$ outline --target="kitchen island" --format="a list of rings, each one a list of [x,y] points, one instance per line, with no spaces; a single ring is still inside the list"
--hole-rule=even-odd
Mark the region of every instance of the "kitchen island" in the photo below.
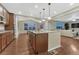
[[[29,39],[32,47],[35,53],[35,54],[39,54],[50,51],[50,50],[58,48],[61,46],[60,41],[60,32],[56,31],[37,31],[39,32],[31,31],[33,32],[29,32]]]

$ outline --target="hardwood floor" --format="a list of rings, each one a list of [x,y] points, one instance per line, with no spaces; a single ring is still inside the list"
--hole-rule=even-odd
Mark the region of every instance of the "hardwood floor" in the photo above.
[[[77,39],[75,39],[67,37],[62,36],[61,39],[61,47],[57,49],[50,51],[49,54],[50,54],[53,55],[51,54],[62,55],[79,55],[79,40]]]
[[[2,55],[35,55],[33,50],[29,42],[29,36],[26,34],[20,34],[18,39],[14,40],[1,54]],[[79,40],[73,39],[74,38],[63,37],[62,35],[61,40],[61,47],[57,49],[53,50],[49,52],[42,53],[39,55],[48,55],[46,54],[51,55],[79,55]]]
[[[20,34],[18,39],[14,40],[5,50],[0,54],[3,55],[26,55],[31,54],[29,55],[33,54],[34,54],[34,53],[31,47],[28,39],[28,35],[26,34]]]

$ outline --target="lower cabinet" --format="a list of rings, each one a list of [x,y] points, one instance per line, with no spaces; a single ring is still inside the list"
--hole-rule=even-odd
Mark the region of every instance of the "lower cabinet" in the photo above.
[[[48,51],[48,34],[46,33],[40,33],[42,34],[37,34],[36,37],[36,51],[38,54],[43,53]]]
[[[13,39],[13,33],[12,32],[8,32],[6,36],[7,42],[8,45]]]
[[[13,33],[9,32],[4,32],[6,33],[0,33],[0,52],[7,47],[12,40],[13,40]]]
[[[0,51],[1,53],[2,45],[2,35],[0,33]]]
[[[10,40],[10,33],[8,32],[6,36],[7,42],[7,46],[9,44]]]
[[[33,49],[35,53],[36,54],[40,54],[48,51],[48,33],[37,33],[39,34],[33,33],[29,33],[30,42]]]
[[[2,38],[2,49],[4,49],[6,47],[7,43],[6,34],[8,33],[3,33]]]

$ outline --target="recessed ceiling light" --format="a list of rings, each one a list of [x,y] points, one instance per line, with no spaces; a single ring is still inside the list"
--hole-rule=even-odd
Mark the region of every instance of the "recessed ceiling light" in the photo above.
[[[36,8],[38,8],[38,5],[33,6]]]
[[[20,12],[19,10],[18,14],[22,14],[21,10]]]
[[[43,21],[38,21],[41,23]]]
[[[48,20],[51,20],[51,17],[48,17]]]
[[[70,3],[70,6],[74,5],[74,3]]]
[[[41,20],[44,21],[45,21],[45,19]]]
[[[74,18],[72,21],[76,21]]]

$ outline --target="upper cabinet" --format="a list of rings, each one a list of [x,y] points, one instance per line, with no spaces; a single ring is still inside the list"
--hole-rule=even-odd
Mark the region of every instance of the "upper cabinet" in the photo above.
[[[7,12],[4,8],[3,11],[3,15],[5,19],[6,23],[7,26],[9,23],[9,15],[8,10]]]
[[[7,25],[9,24],[9,14],[7,10],[1,5],[0,6],[0,16],[2,16],[6,26]]]
[[[8,30],[13,30],[14,26],[14,14],[13,13],[9,13],[6,9],[5,7],[0,4],[0,16],[2,16],[4,20],[5,24],[5,29]]]
[[[8,25],[6,25],[5,29],[8,30],[13,30],[14,28],[14,14],[13,13],[9,13],[9,19],[7,19]]]
[[[3,8],[0,4],[0,16],[3,16]]]

